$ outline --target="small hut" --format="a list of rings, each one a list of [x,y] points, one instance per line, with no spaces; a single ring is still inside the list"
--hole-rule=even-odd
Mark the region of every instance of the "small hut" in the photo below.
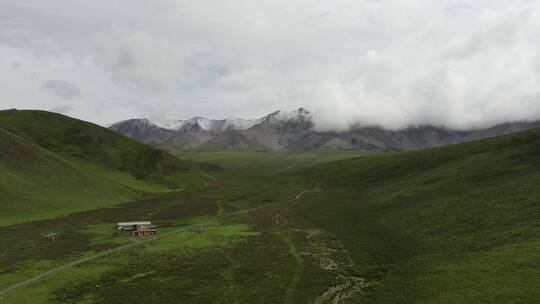
[[[143,221],[145,222],[123,222],[117,223],[116,227],[117,231],[131,231],[133,236],[152,235],[156,233],[155,229],[155,225],[152,225],[152,223],[147,221]]]

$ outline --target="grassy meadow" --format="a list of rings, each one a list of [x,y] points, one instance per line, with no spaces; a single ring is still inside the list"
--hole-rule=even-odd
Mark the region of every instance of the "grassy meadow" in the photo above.
[[[357,270],[372,284],[365,292],[363,303],[535,303],[540,295],[540,271],[540,200],[540,131],[534,130],[525,133],[454,146],[417,152],[401,153],[348,160],[323,165],[300,172],[299,176],[322,184],[324,191],[306,195],[302,203],[295,206],[294,212],[341,239],[355,261]]]
[[[0,115],[0,219],[4,234],[0,244],[0,303],[296,303],[537,303],[540,296],[540,159],[540,134],[538,130],[465,144],[422,151],[376,155],[365,155],[350,151],[309,151],[292,154],[263,151],[174,151],[174,155],[148,147],[95,126],[46,112],[2,111]],[[136,238],[114,230],[116,221],[147,220],[157,224],[157,236]],[[69,263],[75,264],[8,293],[1,294],[7,288]],[[60,235],[54,242],[42,236],[51,232]]]

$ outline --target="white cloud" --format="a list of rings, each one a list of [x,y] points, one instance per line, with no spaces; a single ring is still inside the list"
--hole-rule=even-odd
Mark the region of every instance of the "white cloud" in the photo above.
[[[357,1],[284,0],[234,1],[121,0],[112,2],[73,0],[53,0],[54,4],[37,0],[7,0],[2,2],[0,12],[0,107],[56,109],[65,106],[65,99],[58,95],[44,93],[42,84],[53,79],[68,82],[85,94],[70,100],[69,114],[100,123],[140,116],[184,118],[198,114],[214,117],[256,117],[279,108],[292,109],[303,106],[313,111],[320,129],[345,129],[354,124],[377,124],[392,128],[421,124],[433,124],[459,128],[479,127],[510,120],[540,119],[540,3],[533,0],[502,1],[404,0]]]
[[[43,88],[52,92],[57,96],[69,100],[75,98],[81,95],[80,89],[76,86],[66,81],[58,80],[50,80],[43,83]]]

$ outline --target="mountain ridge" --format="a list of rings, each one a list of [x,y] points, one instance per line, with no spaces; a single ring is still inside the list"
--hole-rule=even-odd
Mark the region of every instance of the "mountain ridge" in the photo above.
[[[416,150],[460,143],[512,133],[540,127],[540,121],[526,121],[508,122],[481,129],[462,130],[426,125],[413,126],[402,129],[392,130],[377,126],[354,126],[348,131],[318,131],[315,127],[312,114],[304,108],[300,108],[294,111],[284,111],[278,110],[258,119],[209,119],[197,116],[187,120],[178,120],[176,125],[154,123],[147,119],[121,121],[110,126],[112,130],[151,145],[168,149],[183,149],[204,148],[210,144],[213,148],[234,149],[246,149],[252,147],[264,148],[277,151],[297,151],[317,149],[336,149],[357,150],[376,153],[398,151]],[[227,139],[227,135],[236,137]],[[227,132],[232,130],[237,132]]]

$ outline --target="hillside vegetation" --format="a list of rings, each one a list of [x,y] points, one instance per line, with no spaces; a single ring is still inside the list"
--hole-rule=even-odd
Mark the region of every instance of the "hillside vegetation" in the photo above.
[[[211,178],[189,162],[180,160],[166,152],[152,148],[99,126],[57,114],[41,111],[27,111],[9,110],[0,112],[0,225],[66,214],[71,212],[122,203],[145,194],[201,185]]]
[[[318,150],[293,153],[243,149],[175,151],[182,161],[165,152],[153,149],[99,127],[60,115],[35,111],[0,111],[0,217],[4,235],[0,240],[0,303],[179,303],[314,303],[318,304],[383,303],[537,303],[540,296],[540,176],[540,130],[423,151],[376,155],[362,154],[352,151]],[[131,234],[116,231],[115,222],[148,220],[156,225],[157,236],[131,238]],[[50,233],[59,236],[55,241],[42,236]]]
[[[295,213],[333,234],[342,241],[356,263],[356,271],[371,283],[362,299],[362,303],[535,303],[540,296],[540,242],[540,129],[523,133],[454,146],[428,150],[352,159],[325,164],[303,171],[300,175],[312,183],[322,185],[325,191],[309,194],[295,209]]]

